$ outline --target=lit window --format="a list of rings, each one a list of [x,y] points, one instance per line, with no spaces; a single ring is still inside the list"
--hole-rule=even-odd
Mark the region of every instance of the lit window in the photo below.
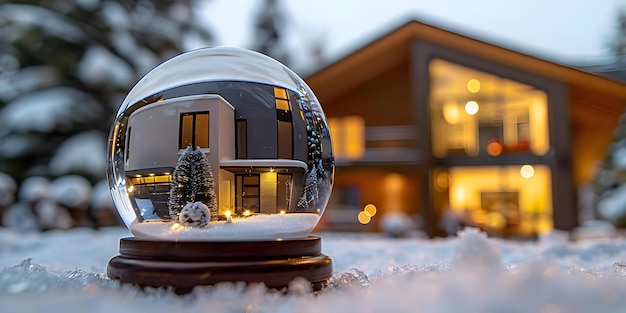
[[[292,115],[288,91],[284,88],[274,87],[274,92],[276,108],[277,126],[277,154],[279,159],[293,159],[293,130]]]
[[[335,118],[328,118],[328,122],[332,138],[333,150],[335,155],[335,159],[340,160],[357,160],[363,157],[365,148],[365,124],[362,117],[358,116],[347,116],[349,117]]]
[[[185,113],[181,114],[180,125],[180,129],[179,148],[184,149],[189,146],[204,148],[209,148],[209,129],[210,119],[209,112],[195,112],[193,113]]]
[[[438,59],[433,59],[429,65],[431,84],[429,99],[430,116],[431,120],[432,152],[435,157],[445,157],[452,154],[464,154],[469,156],[484,155],[496,155],[517,152],[524,152],[544,156],[549,150],[549,141],[547,107],[547,97],[545,92],[531,86]],[[500,143],[500,148],[493,145],[496,141]]]

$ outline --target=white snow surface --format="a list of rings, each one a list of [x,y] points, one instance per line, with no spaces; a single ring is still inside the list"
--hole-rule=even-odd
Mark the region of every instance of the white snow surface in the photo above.
[[[318,295],[309,294],[307,284],[299,280],[294,281],[287,293],[267,289],[261,284],[226,283],[211,287],[196,288],[190,295],[176,296],[169,290],[148,288],[144,290],[107,279],[105,274],[107,261],[117,253],[118,238],[130,235],[125,228],[107,228],[97,231],[81,229],[24,235],[0,228],[0,291],[0,300],[3,312],[166,312],[452,312],[544,312],[624,312],[626,306],[626,240],[622,238],[602,239],[574,243],[567,240],[566,234],[554,233],[541,237],[537,242],[507,241],[490,238],[475,229],[462,230],[456,238],[430,240],[418,238],[393,239],[375,234],[321,233],[323,252],[332,258],[334,273],[327,287]]]
[[[232,222],[220,221],[215,221],[204,227],[187,227],[164,220],[139,222],[131,225],[130,229],[136,237],[143,239],[175,240],[188,241],[205,241],[272,240],[278,238],[300,238],[308,235],[318,222],[320,218],[319,214],[307,213],[291,213],[287,214],[256,214],[248,217],[232,218]]]

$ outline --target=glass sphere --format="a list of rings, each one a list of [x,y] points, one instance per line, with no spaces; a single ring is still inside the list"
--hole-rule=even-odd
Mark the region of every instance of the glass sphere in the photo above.
[[[114,202],[120,217],[135,236],[141,239],[226,241],[287,239],[306,237],[317,224],[327,204],[332,188],[334,164],[329,128],[320,105],[310,88],[293,71],[271,58],[255,52],[237,48],[218,47],[194,50],[169,59],[145,75],[128,94],[120,106],[110,132],[108,151],[108,178]]]

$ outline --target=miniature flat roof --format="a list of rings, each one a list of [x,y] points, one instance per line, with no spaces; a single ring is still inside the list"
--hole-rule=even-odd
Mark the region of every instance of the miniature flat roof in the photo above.
[[[301,168],[307,171],[308,167],[305,162],[299,160],[279,159],[238,159],[236,160],[220,160],[220,167],[264,167],[287,168]]]

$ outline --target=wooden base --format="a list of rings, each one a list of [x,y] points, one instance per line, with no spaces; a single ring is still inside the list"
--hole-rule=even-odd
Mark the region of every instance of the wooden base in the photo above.
[[[141,240],[134,237],[120,239],[120,254],[109,261],[107,272],[109,278],[142,286],[163,287],[173,287],[179,293],[189,292],[196,286],[213,285],[222,282],[244,282],[248,283],[261,282],[270,288],[281,289],[288,286],[290,282],[299,277],[304,278],[311,282],[314,290],[320,290],[332,274],[332,260],[321,252],[321,238],[313,236],[300,239],[244,242],[188,242]]]

